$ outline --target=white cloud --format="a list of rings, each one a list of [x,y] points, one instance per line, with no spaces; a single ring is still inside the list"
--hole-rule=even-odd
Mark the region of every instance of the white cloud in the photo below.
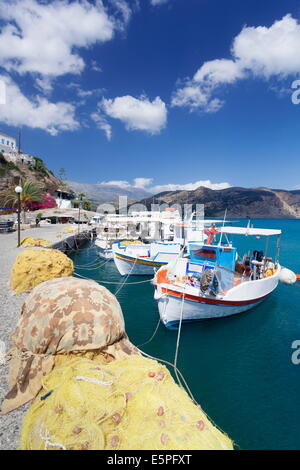
[[[119,180],[105,181],[98,184],[107,185],[112,185],[117,186],[124,189],[130,189],[136,188],[143,189],[147,188],[147,191],[150,184],[151,185],[153,181],[153,178],[149,178],[140,177],[133,179],[133,184],[128,181],[124,180]]]
[[[101,114],[97,113],[93,113],[92,112],[91,117],[95,123],[96,123],[98,128],[104,131],[107,139],[110,141],[112,137],[112,128],[111,126]]]
[[[150,0],[151,4],[151,5],[155,6],[167,3],[170,0]]]
[[[198,108],[206,112],[217,111],[224,104],[220,99],[214,97],[215,92],[222,86],[232,84],[240,80],[254,76],[260,78],[267,79],[274,77],[280,80],[286,76],[300,73],[300,23],[290,15],[286,15],[280,20],[273,23],[269,28],[261,26],[255,27],[245,27],[234,39],[231,51],[233,59],[218,59],[205,62],[198,70],[192,79],[187,79],[185,85],[178,88],[172,98],[172,106],[186,106],[192,110]]]
[[[92,60],[91,64],[91,68],[93,71],[101,73],[102,71],[101,67],[99,66],[97,61],[96,60]]]
[[[238,79],[243,77],[243,73],[238,63],[234,62],[233,60],[221,59],[217,59],[205,63],[197,72],[193,78],[195,82],[202,82],[206,80],[209,84],[228,83],[232,83]]]
[[[121,16],[121,20],[119,21],[119,25],[120,29],[124,29],[125,26],[129,23],[131,16],[132,12],[130,8],[125,0],[112,0],[111,2],[113,7],[116,9],[117,13]]]
[[[260,26],[256,28],[252,27],[245,27],[241,32],[234,40],[232,51],[235,58],[241,68],[250,70],[255,75],[268,78],[272,75],[283,76],[300,72],[300,56],[299,52],[300,44],[300,23],[290,15],[287,15],[280,20],[275,22],[270,28]]]
[[[103,99],[100,105],[105,113],[112,118],[121,120],[125,125],[127,130],[140,130],[145,131],[151,134],[157,134],[166,126],[167,118],[167,111],[165,103],[157,96],[152,102],[146,97],[142,95],[139,99],[128,95],[127,96],[117,97],[114,99]]]
[[[225,189],[231,187],[230,183],[225,182],[219,183],[213,183],[209,180],[200,180],[193,183],[179,184],[173,184],[159,185],[151,187],[151,192],[156,193],[167,191],[186,190],[188,191],[197,189],[201,186],[214,190],[220,190]]]
[[[0,17],[5,23],[0,35],[0,65],[8,71],[15,71],[21,74],[28,72],[56,76],[68,73],[79,74],[85,66],[83,59],[78,55],[78,48],[86,48],[96,43],[111,40],[117,27],[115,20],[109,16],[103,5],[101,0],[95,0],[94,5],[86,0],[75,0],[71,2],[64,0],[55,0],[49,3],[33,0],[9,0],[0,3]]]
[[[9,78],[5,76],[0,76],[0,81],[5,82],[6,94],[6,103],[0,105],[0,121],[12,126],[27,126],[33,128],[43,129],[52,135],[56,135],[60,131],[71,131],[77,129],[79,125],[75,118],[75,107],[69,103],[63,102],[53,103],[44,98],[37,96],[30,100],[23,94],[18,86]]]
[[[110,181],[105,181],[98,183],[102,185],[106,185],[111,186],[109,185],[117,186],[121,188],[126,189],[132,187],[132,186],[128,181],[122,180],[114,180]]]
[[[51,77],[47,76],[43,76],[42,78],[37,78],[35,84],[36,88],[43,92],[45,94],[49,94],[53,89],[53,80]]]
[[[107,185],[111,185],[118,186],[124,189],[131,189],[135,188],[144,189],[150,193],[155,194],[166,191],[187,190],[194,190],[202,186],[214,190],[220,190],[225,189],[231,187],[230,183],[225,182],[219,183],[213,183],[209,180],[200,180],[195,182],[182,184],[173,184],[157,185],[151,186],[153,182],[153,178],[146,178],[140,177],[133,180],[133,184],[128,181],[124,180],[116,180],[112,181],[102,182],[99,184]]]
[[[144,189],[151,185],[153,181],[153,178],[145,178],[141,177],[139,178],[135,178],[134,181],[134,187]]]

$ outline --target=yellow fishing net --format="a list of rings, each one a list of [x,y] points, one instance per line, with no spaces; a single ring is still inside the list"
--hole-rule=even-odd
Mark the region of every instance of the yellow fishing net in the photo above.
[[[24,419],[20,447],[24,450],[56,450],[60,449],[75,450],[143,450],[147,449],[156,450],[184,450],[201,449],[228,450],[233,448],[232,441],[212,424],[201,408],[193,404],[186,392],[177,386],[166,368],[157,362],[140,356],[129,356],[106,364],[85,358],[66,357],[58,359],[52,372],[44,378],[43,391],[32,404]]]
[[[143,242],[139,240],[124,240],[119,243],[122,245],[130,245],[143,244]]]
[[[69,233],[74,233],[78,230],[75,226],[74,228],[71,226],[68,226],[64,227],[61,231],[56,234],[57,239],[58,238],[61,238],[64,234]]]
[[[42,246],[46,247],[51,246],[51,243],[48,241],[44,239],[38,238],[27,237],[21,240],[20,246],[25,247],[42,247]]]
[[[70,276],[73,274],[74,268],[72,260],[58,250],[48,249],[37,250],[33,249],[27,249],[18,255],[13,266],[11,275],[10,284],[11,287],[17,294],[29,291],[37,285],[49,279]]]

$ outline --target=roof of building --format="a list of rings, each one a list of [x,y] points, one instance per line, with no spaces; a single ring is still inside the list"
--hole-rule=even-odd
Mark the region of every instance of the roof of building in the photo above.
[[[0,136],[1,136],[15,140],[17,140],[15,138],[4,133],[0,131]]]

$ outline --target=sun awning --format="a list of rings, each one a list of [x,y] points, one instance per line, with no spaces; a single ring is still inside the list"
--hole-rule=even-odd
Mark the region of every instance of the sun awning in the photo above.
[[[228,227],[221,227],[218,229],[221,233],[232,234],[250,236],[270,236],[279,235],[282,233],[281,230],[277,229],[268,229],[256,228],[250,227],[252,228],[244,227],[234,227],[230,226]]]

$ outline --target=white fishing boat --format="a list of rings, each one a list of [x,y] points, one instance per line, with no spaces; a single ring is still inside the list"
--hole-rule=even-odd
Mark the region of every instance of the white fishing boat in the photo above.
[[[259,229],[247,227],[222,227],[218,228],[212,227],[206,243],[191,243],[189,256],[181,256],[166,266],[159,269],[154,278],[155,298],[158,302],[158,307],[161,319],[167,327],[172,328],[181,322],[224,317],[240,313],[255,307],[268,297],[277,287],[279,279],[289,284],[296,280],[296,276],[290,271],[284,268],[283,272],[279,263],[280,241],[281,230]],[[228,235],[238,235],[257,238],[266,237],[266,251],[253,251],[250,256],[248,252],[239,260],[237,250],[228,239]],[[277,236],[277,246],[276,255],[274,260],[268,256],[269,237]],[[213,240],[220,234],[220,239],[218,243]]]
[[[127,238],[123,236],[115,239],[112,244],[112,255],[116,266],[121,275],[153,275],[154,271],[171,260],[173,255],[179,256],[180,248],[180,242],[173,243],[174,237],[174,227],[181,219],[178,211],[171,209],[167,209],[163,211],[139,211],[131,212],[126,220],[130,225],[130,230],[127,229]],[[161,252],[166,253],[162,260],[161,256]],[[132,240],[136,240],[134,244]]]
[[[115,238],[114,240],[110,240],[103,238],[103,239],[97,236],[96,240],[95,241],[95,246],[97,246],[98,250],[99,257],[104,259],[113,261],[113,258],[112,245],[115,241]]]
[[[175,258],[179,256],[182,246],[180,243],[172,242],[162,242],[138,243],[127,245],[120,242],[115,242],[112,247],[115,265],[121,275],[154,275],[155,271]]]
[[[122,240],[137,240],[138,236],[135,232],[136,228],[136,221],[133,217],[125,216],[117,214],[106,214],[98,221],[97,226],[97,236],[95,240],[95,246],[97,247],[99,256],[106,260],[113,260],[113,255],[112,246],[114,242]]]
[[[189,221],[185,222],[172,220],[172,231],[170,231],[170,221],[164,220],[163,224],[159,219],[159,227],[158,234],[166,234],[163,238],[149,243],[125,245],[117,242],[113,244],[112,248],[116,267],[121,275],[152,275],[160,268],[178,257],[181,253],[188,252],[188,247],[190,242],[196,242],[203,243],[207,237],[205,231],[205,227],[212,222],[219,223],[224,223],[220,221],[202,220]]]

